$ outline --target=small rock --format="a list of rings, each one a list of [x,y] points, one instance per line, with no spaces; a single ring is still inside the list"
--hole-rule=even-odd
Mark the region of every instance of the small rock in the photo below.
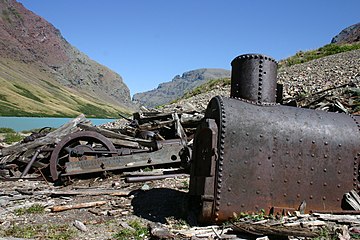
[[[129,213],[129,211],[122,211],[121,213],[124,217],[124,215],[128,215]]]
[[[120,183],[118,182],[113,182],[112,185],[112,187],[119,187],[120,185]]]
[[[141,187],[142,188],[140,189],[145,191],[150,189],[150,186],[146,184],[145,184]]]
[[[77,220],[75,220],[73,224],[75,227],[81,231],[85,232],[86,230],[87,232],[87,227],[84,225],[85,224]]]
[[[11,224],[11,222],[9,221],[3,221],[5,222],[1,223],[1,227],[4,229],[6,229],[10,228]]]
[[[172,239],[174,236],[168,229],[164,228],[161,224],[157,223],[149,223],[148,228],[150,229],[150,233],[152,237],[154,237],[158,239]]]
[[[268,236],[266,236],[262,237],[256,238],[256,240],[269,240]]]

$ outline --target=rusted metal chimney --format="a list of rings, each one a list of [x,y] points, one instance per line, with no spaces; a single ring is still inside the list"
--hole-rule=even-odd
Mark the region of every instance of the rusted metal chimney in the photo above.
[[[258,54],[246,54],[236,57],[231,63],[232,67],[231,80],[231,89],[230,98],[239,98],[255,102],[262,103],[276,103],[277,82],[276,84],[277,70],[277,62],[272,58],[264,55]]]

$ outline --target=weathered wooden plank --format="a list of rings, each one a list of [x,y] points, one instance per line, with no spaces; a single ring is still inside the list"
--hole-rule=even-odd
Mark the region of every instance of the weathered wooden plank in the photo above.
[[[64,205],[54,206],[50,208],[52,212],[57,212],[69,210],[74,209],[86,208],[99,206],[104,205],[108,202],[106,201],[97,201],[93,202],[89,202],[76,204],[68,205]]]

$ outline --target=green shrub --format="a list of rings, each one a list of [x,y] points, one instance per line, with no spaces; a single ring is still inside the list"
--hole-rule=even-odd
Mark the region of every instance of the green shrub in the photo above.
[[[20,134],[16,133],[6,133],[4,140],[5,143],[10,144],[12,143],[21,141],[23,138]]]
[[[74,239],[75,233],[68,225],[54,225],[40,224],[38,225],[13,225],[6,229],[0,229],[0,236],[10,237],[23,238],[34,238],[38,239],[59,240],[67,240]]]
[[[130,239],[141,240],[146,238],[146,236],[149,236],[149,232],[147,228],[147,227],[142,226],[141,223],[135,220],[134,220],[130,222],[129,221],[129,226],[133,229],[129,229],[125,228],[121,230],[117,233],[113,235],[114,238],[118,240],[126,240]]]
[[[15,211],[15,212],[17,215],[32,214],[39,214],[44,213],[45,209],[45,207],[43,205],[39,204],[33,204],[33,205],[27,208],[20,208]]]
[[[9,128],[1,127],[0,129],[0,133],[15,133],[15,130],[11,128]]]

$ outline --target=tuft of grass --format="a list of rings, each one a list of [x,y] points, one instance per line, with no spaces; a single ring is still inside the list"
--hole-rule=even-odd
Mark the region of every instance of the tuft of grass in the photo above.
[[[16,131],[14,129],[10,128],[0,127],[0,133],[16,133]]]
[[[235,223],[244,219],[248,220],[257,221],[263,220],[267,218],[271,218],[273,216],[271,215],[267,216],[264,209],[259,210],[261,211],[249,213],[245,212],[240,212],[239,214],[235,213],[233,213],[233,217],[230,221],[231,223]],[[227,224],[229,223],[224,223]]]
[[[34,238],[38,239],[57,240],[69,240],[75,238],[75,231],[71,229],[68,225],[54,225],[41,224],[37,225],[13,225],[9,228],[0,230],[1,236],[9,237],[22,238]]]
[[[147,239],[148,235],[149,237],[149,232],[148,228],[144,226],[139,222],[135,220],[129,222],[129,227],[130,225],[131,229],[126,228],[122,229],[117,233],[112,236],[117,240],[126,240],[131,239],[138,240]]]
[[[183,180],[185,181],[182,181],[182,186],[179,188],[184,189],[188,190],[189,188],[189,182],[187,180]]]
[[[344,52],[360,49],[360,43],[355,43],[353,44],[328,44],[315,50],[305,51],[300,51],[298,52],[293,56],[279,62],[279,67],[286,66],[292,66],[292,65],[304,63],[309,61],[327,56],[339,53]]]
[[[23,138],[20,134],[17,133],[13,133],[9,132],[11,133],[6,133],[4,138],[4,142],[8,144],[11,144],[12,143],[21,141]]]
[[[33,214],[41,214],[45,212],[45,207],[43,205],[39,204],[33,204],[33,205],[27,208],[20,208],[16,210],[15,209],[15,213],[16,215]]]
[[[26,225],[21,226],[17,225],[14,225],[10,227],[6,229],[5,228],[3,235],[8,237],[25,238],[31,238],[35,237],[38,231],[39,230],[35,227],[30,225],[24,226]]]
[[[325,239],[330,240],[334,240],[338,239],[336,234],[328,228],[326,227],[324,227],[320,229],[319,236],[312,239],[317,240],[321,240]]]

